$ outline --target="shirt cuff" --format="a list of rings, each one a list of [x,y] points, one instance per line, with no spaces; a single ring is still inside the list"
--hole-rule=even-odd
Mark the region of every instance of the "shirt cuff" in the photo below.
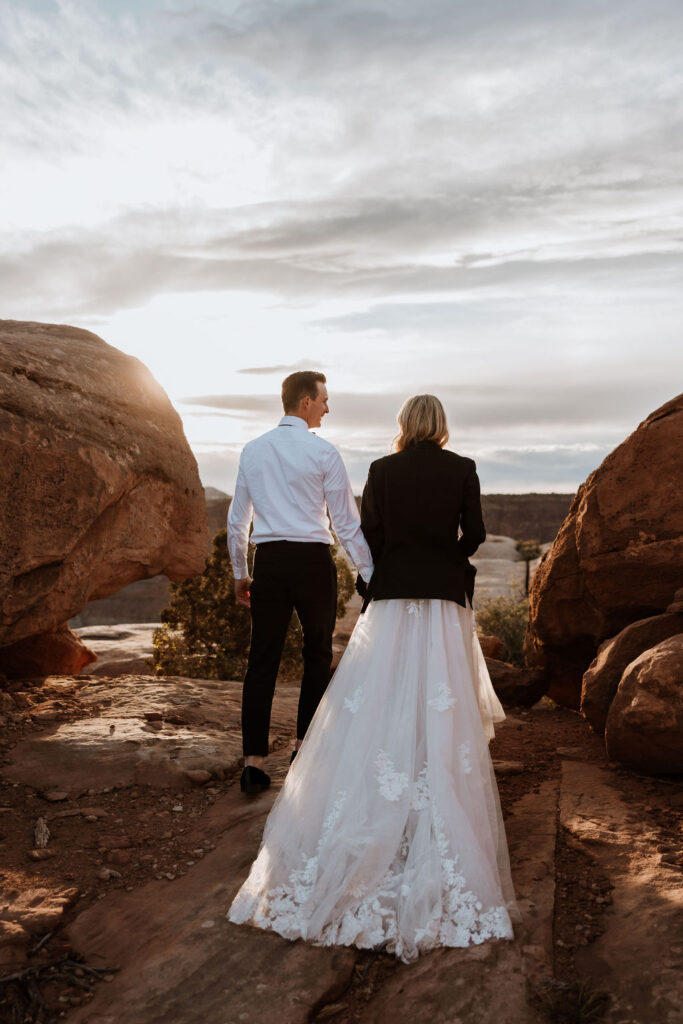
[[[365,569],[361,570],[358,570],[365,583],[368,584],[373,575],[374,569]]]

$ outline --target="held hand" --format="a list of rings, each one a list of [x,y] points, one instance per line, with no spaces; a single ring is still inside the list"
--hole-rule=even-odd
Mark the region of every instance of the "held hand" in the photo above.
[[[250,608],[250,589],[252,582],[252,577],[246,577],[246,578],[235,580],[235,594],[237,603],[243,605],[248,608]]]

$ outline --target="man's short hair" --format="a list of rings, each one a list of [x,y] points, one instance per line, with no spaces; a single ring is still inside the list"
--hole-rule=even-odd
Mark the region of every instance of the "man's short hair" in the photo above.
[[[299,371],[289,375],[282,383],[282,401],[285,414],[292,413],[297,410],[302,399],[307,396],[315,399],[318,394],[318,383],[326,384],[326,378],[323,373],[314,371]]]

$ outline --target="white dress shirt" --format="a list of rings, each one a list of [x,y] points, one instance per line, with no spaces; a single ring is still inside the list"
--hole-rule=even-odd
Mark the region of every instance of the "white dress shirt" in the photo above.
[[[285,415],[274,429],[246,444],[241,454],[234,494],[228,514],[228,548],[236,580],[248,577],[247,556],[250,523],[253,515],[254,527],[250,541],[255,544],[272,541],[317,542],[330,544],[334,541],[328,522],[326,507],[329,511],[333,529],[364,580],[368,583],[374,569],[371,553],[360,528],[360,519],[354,495],[340,454],[332,444],[310,431],[305,421],[297,416]]]

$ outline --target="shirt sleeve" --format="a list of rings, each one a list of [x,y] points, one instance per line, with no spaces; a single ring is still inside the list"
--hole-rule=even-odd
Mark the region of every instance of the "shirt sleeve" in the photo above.
[[[363,491],[361,502],[361,527],[376,564],[378,560],[384,543],[384,532],[380,513],[377,501],[374,483],[375,472],[372,464],[370,468],[366,484]]]
[[[249,576],[247,558],[250,524],[252,519],[253,507],[245,476],[242,456],[240,460],[233,498],[229,509],[227,523],[227,541],[229,554],[233,568],[234,578],[238,580]]]
[[[460,521],[462,535],[457,542],[460,549],[465,556],[469,558],[486,538],[486,534],[481,505],[479,477],[476,472],[476,464],[472,461],[472,468],[465,481]]]
[[[333,529],[344,548],[366,583],[370,580],[374,567],[371,553],[360,527],[360,517],[350,482],[340,454],[333,448],[327,459],[324,478],[324,493]]]

